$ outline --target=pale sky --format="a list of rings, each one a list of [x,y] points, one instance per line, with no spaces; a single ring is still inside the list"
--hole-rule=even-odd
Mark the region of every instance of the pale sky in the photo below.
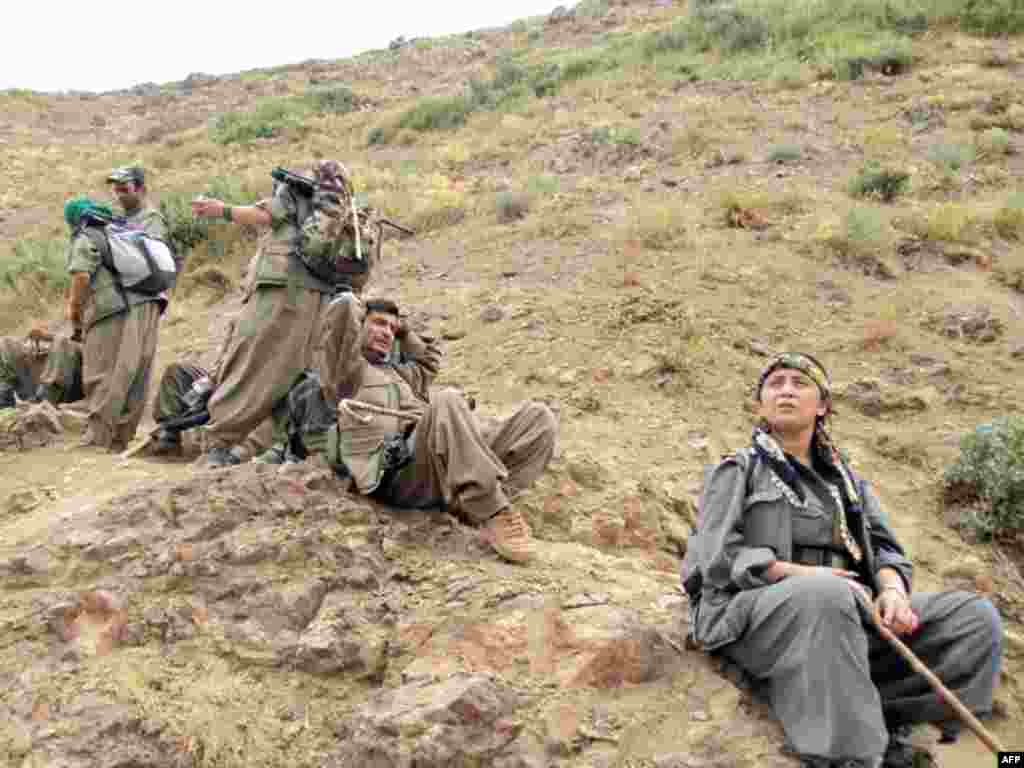
[[[106,0],[96,3],[61,0],[7,0],[3,12],[4,43],[0,48],[0,89],[23,88],[41,91],[81,90],[98,92],[126,88],[140,83],[180,81],[194,72],[218,75],[299,62],[308,59],[335,59],[386,46],[394,38],[432,37],[507,24],[518,19],[549,13],[560,4],[570,8],[575,2],[552,0],[419,0],[364,0],[239,2],[235,0]]]

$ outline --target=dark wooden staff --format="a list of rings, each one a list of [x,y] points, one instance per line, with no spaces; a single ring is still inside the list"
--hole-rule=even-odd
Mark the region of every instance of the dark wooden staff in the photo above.
[[[879,632],[911,666],[915,671],[923,676],[940,697],[994,754],[1006,750],[996,739],[966,707],[916,655],[889,629],[883,623],[874,606],[868,606],[872,621]]]

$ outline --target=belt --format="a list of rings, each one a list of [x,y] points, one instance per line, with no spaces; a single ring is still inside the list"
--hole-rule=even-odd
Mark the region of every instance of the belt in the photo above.
[[[850,557],[845,553],[828,547],[806,546],[794,545],[792,561],[803,565],[833,567],[850,570],[852,565]]]

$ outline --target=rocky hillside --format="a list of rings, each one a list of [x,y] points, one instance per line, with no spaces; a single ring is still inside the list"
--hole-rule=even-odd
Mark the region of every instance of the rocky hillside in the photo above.
[[[102,194],[109,167],[140,161],[181,238],[194,238],[187,273],[161,328],[159,362],[210,356],[233,312],[252,237],[218,224],[197,232],[180,212],[193,193],[215,191],[241,202],[269,192],[269,169],[334,156],[346,163],[370,202],[418,231],[415,238],[389,240],[369,293],[397,297],[418,323],[446,340],[441,384],[461,387],[493,414],[526,397],[544,398],[559,414],[561,447],[547,475],[519,501],[540,540],[538,562],[519,568],[497,560],[470,529],[440,512],[398,512],[347,496],[318,464],[200,471],[187,464],[78,451],[74,413],[47,417],[47,445],[5,440],[0,460],[0,764],[16,766],[446,766],[664,768],[796,763],[780,753],[781,734],[760,703],[684,644],[686,608],[677,575],[703,465],[748,440],[750,387],[770,351],[803,348],[826,361],[839,388],[835,438],[877,487],[918,568],[918,589],[966,587],[991,595],[1005,617],[1007,657],[992,730],[1011,748],[1024,744],[1024,541],[983,543],[942,502],[941,481],[963,434],[994,416],[1021,412],[1024,205],[1021,37],[989,37],[984,22],[955,7],[878,11],[868,1],[834,4],[830,29],[814,27],[818,6],[807,2],[805,36],[785,10],[759,17],[756,3],[592,2],[504,29],[442,39],[404,41],[362,56],[100,94],[0,93],[1,322],[6,333],[23,333],[33,312],[59,326],[61,203],[74,193]],[[956,744],[936,747],[940,765],[964,768],[992,759],[969,733]],[[937,733],[920,728],[917,740],[934,745]]]

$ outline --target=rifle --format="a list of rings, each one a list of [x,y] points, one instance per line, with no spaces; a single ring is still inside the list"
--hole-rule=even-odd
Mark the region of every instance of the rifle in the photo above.
[[[298,174],[293,173],[282,167],[278,166],[273,169],[270,175],[277,181],[289,185],[300,194],[306,197],[312,197],[314,194],[318,185],[315,180]]]

